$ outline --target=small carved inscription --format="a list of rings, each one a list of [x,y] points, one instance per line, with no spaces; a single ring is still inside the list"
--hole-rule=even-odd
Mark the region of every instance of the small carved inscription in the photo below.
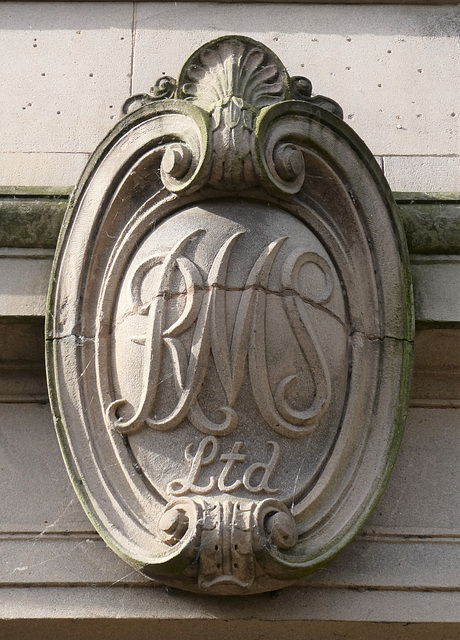
[[[225,464],[218,477],[211,475],[207,481],[202,478],[204,468],[212,463],[218,458],[220,447],[218,440],[213,436],[208,436],[202,439],[194,454],[192,444],[187,445],[184,455],[185,459],[190,463],[190,469],[187,477],[183,479],[175,479],[168,484],[167,490],[170,495],[181,496],[191,493],[202,495],[208,494],[217,487],[223,493],[231,493],[243,486],[251,494],[264,493],[272,495],[278,493],[279,489],[270,487],[269,480],[277,464],[280,453],[280,446],[275,441],[267,441],[273,450],[269,462],[257,462],[250,464],[239,477],[243,477],[230,482],[229,477],[237,465],[245,463],[247,459],[247,455],[241,452],[244,448],[244,442],[236,441],[233,445],[231,451],[222,453],[218,460]]]

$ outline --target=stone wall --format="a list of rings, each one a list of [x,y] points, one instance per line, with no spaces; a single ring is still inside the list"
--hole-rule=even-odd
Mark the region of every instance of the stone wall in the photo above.
[[[0,2],[0,52],[1,66],[0,185],[32,187],[0,190],[0,638],[151,638],[212,638],[216,633],[226,638],[418,638],[460,638],[460,599],[459,334],[458,195],[397,195],[409,242],[415,291],[417,328],[415,373],[408,422],[396,467],[380,504],[356,540],[326,567],[293,588],[269,595],[226,599],[181,593],[148,581],[115,557],[93,530],[70,485],[59,450],[47,401],[43,357],[43,321],[47,284],[60,219],[69,191],[58,187],[74,185],[90,153],[117,120],[122,104],[130,94],[147,92],[161,74],[176,76],[186,57],[202,43],[226,33],[240,33],[264,42],[287,64],[290,74],[310,77],[315,92],[327,95],[343,106],[345,118],[378,157],[394,192],[459,192],[460,179],[460,11],[458,6],[167,3],[90,3]]]
[[[397,191],[454,191],[460,176],[459,139],[460,121],[459,48],[460,16],[457,6],[407,6],[174,3],[25,3],[5,2],[0,4],[1,22],[0,58],[9,62],[1,69],[2,85],[0,137],[0,184],[33,185],[73,185],[89,154],[116,121],[123,101],[132,93],[147,92],[161,74],[176,76],[184,59],[202,43],[229,32],[247,35],[270,46],[286,65],[290,75],[305,75],[312,81],[315,92],[332,97],[344,107],[345,121],[353,127],[380,160],[392,188]]]

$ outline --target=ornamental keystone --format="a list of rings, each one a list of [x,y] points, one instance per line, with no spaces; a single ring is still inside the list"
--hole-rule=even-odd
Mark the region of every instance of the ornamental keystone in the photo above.
[[[396,456],[407,410],[413,348],[413,305],[405,242],[389,187],[368,148],[342,120],[342,110],[332,99],[313,95],[309,79],[290,76],[275,54],[262,44],[241,36],[224,36],[201,47],[187,60],[177,80],[162,76],[150,93],[131,97],[124,105],[122,118],[94,152],[73,195],[62,230],[51,280],[47,321],[47,365],[50,395],[57,432],[69,474],[90,520],[110,547],[136,569],[169,585],[206,594],[249,594],[281,588],[321,567],[343,549],[363,525],[383,491]]]

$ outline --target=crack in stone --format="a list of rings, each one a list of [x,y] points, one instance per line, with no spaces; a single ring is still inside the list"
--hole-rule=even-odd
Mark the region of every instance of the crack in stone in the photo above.
[[[280,290],[280,291],[269,289],[260,285],[253,285],[246,287],[233,287],[226,285],[213,284],[207,287],[195,286],[182,291],[174,292],[169,291],[153,297],[149,302],[143,305],[151,304],[155,299],[163,298],[169,301],[176,300],[182,297],[186,297],[197,292],[209,292],[213,290],[217,290],[232,293],[243,293],[247,291],[258,291],[270,295],[281,297],[298,297],[305,303],[327,314],[340,324],[343,328],[348,329],[347,324],[329,308],[318,302],[291,289]],[[127,319],[139,315],[137,306],[133,310],[122,315],[116,323],[115,328],[121,325]]]
[[[385,340],[394,340],[400,342],[406,342],[411,345],[415,345],[415,340],[408,340],[407,338],[397,337],[392,335],[376,336],[371,336],[373,335],[368,336],[362,332],[357,330],[355,330],[350,333],[349,337],[352,338],[355,336],[360,336],[364,339],[370,341],[382,342]]]

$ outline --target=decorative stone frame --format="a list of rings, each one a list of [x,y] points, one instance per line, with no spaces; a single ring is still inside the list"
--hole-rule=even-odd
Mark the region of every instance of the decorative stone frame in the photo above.
[[[160,78],[152,95],[135,96],[125,103],[125,115],[92,155],[71,201],[58,245],[51,282],[46,334],[49,389],[58,436],[72,482],[93,524],[112,549],[145,574],[181,588],[215,594],[252,593],[280,588],[326,564],[353,538],[371,512],[386,484],[398,449],[407,410],[413,351],[413,306],[407,251],[391,192],[369,149],[341,119],[341,108],[331,99],[313,95],[306,78],[292,78],[272,51],[248,38],[227,35],[199,48],[185,64],[177,80]]]

